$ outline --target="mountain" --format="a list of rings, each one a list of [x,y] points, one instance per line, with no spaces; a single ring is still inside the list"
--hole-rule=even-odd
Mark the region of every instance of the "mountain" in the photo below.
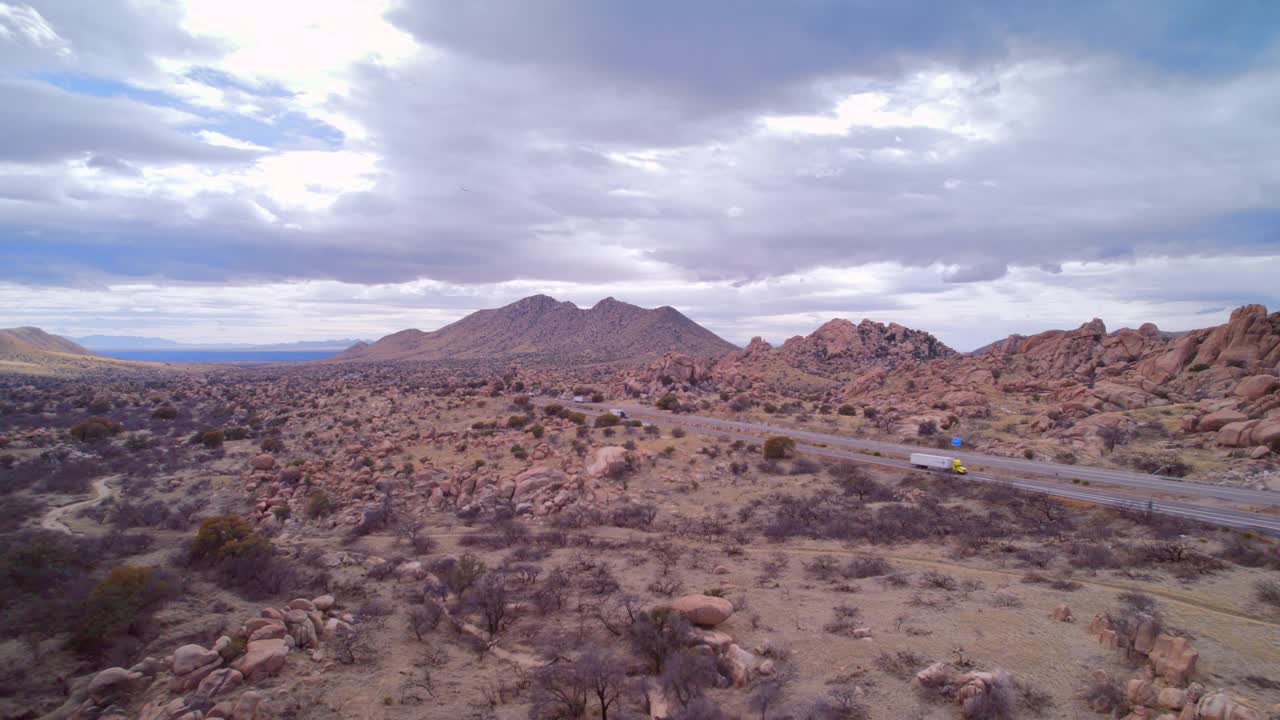
[[[127,350],[160,350],[215,351],[231,350],[246,351],[282,351],[342,350],[362,341],[355,339],[344,339],[265,344],[239,343],[184,343],[163,338],[134,336],[92,335],[72,339],[84,346],[98,352],[105,352]]]
[[[50,353],[91,356],[94,354],[80,345],[64,337],[47,333],[36,327],[25,326],[16,328],[0,329],[0,357],[16,357],[26,355],[38,355]]]
[[[326,361],[428,361],[515,358],[528,362],[588,361],[592,362],[635,361],[674,351],[701,357],[712,357],[732,351],[735,347],[669,306],[649,310],[608,297],[587,310],[544,295],[535,295],[497,309],[480,310],[435,331],[403,330],[371,343],[359,343]]]
[[[760,384],[810,390],[831,387],[871,369],[891,370],[903,365],[956,356],[956,352],[927,332],[913,329],[894,323],[885,324],[865,319],[857,324],[838,318],[828,321],[808,336],[794,336],[776,348],[757,336],[745,349],[721,358],[711,371],[717,382],[740,390]]]

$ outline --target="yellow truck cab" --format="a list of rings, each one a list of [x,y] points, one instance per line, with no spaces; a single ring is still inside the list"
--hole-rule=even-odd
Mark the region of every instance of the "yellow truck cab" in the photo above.
[[[955,473],[960,474],[966,474],[967,470],[958,458],[952,458],[952,468]]]

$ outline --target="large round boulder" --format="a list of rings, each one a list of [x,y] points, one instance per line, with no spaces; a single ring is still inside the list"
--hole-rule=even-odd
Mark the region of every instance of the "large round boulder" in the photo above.
[[[699,594],[694,594],[678,598],[670,604],[672,610],[679,613],[695,625],[713,627],[727,620],[734,613],[734,608],[731,602],[724,598]]]
[[[271,470],[275,465],[275,459],[272,455],[263,453],[252,458],[251,465],[253,469],[262,471]]]

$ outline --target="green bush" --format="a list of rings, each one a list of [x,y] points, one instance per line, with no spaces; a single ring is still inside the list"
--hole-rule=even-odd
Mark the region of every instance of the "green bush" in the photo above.
[[[157,419],[170,420],[177,418],[178,413],[177,409],[171,405],[166,404],[158,407],[152,412],[152,417]]]
[[[511,454],[517,459],[524,460],[528,458],[528,452],[524,447],[518,444],[513,444],[510,449]]]
[[[659,409],[666,410],[673,410],[679,408],[679,402],[675,395],[668,393],[661,397],[655,404]]]
[[[763,455],[765,459],[782,459],[788,457],[792,452],[796,445],[795,441],[791,438],[787,436],[771,436],[765,442],[763,448]]]
[[[544,436],[545,430],[542,425],[534,425],[528,430],[535,439],[540,439]]]
[[[255,533],[249,522],[239,515],[229,514],[207,518],[202,521],[190,551],[193,560],[202,561],[215,561],[251,552],[260,545],[267,544],[265,539]]]
[[[558,416],[565,412],[565,408],[562,405],[553,403],[544,407],[544,415],[553,417]]]
[[[526,415],[511,415],[507,421],[507,427],[513,429],[522,429],[528,422],[530,418]]]
[[[857,408],[852,405],[844,404],[839,407],[837,411],[840,416],[856,416],[858,413]]]
[[[1200,363],[1193,365],[1189,368],[1190,372],[1198,373],[1209,369],[1211,365],[1204,363]]]
[[[596,417],[594,424],[595,427],[600,428],[617,426],[620,422],[620,418],[612,413],[605,413]]]

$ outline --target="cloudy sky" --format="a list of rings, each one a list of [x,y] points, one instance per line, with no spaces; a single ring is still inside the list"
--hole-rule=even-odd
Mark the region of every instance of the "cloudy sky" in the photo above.
[[[1010,333],[1075,326],[1097,316],[1113,327],[1150,321],[1172,330],[1216,324],[1244,302],[1280,303],[1280,5],[1270,0],[1122,0],[922,2],[847,0],[581,0],[435,1],[213,0],[0,1],[0,326],[31,324],[66,334],[136,334],[192,341],[272,341],[377,336],[406,327],[433,329],[470,311],[541,292],[588,306],[607,295],[646,306],[672,305],[734,342],[806,333],[831,316],[903,322],[967,350]]]

